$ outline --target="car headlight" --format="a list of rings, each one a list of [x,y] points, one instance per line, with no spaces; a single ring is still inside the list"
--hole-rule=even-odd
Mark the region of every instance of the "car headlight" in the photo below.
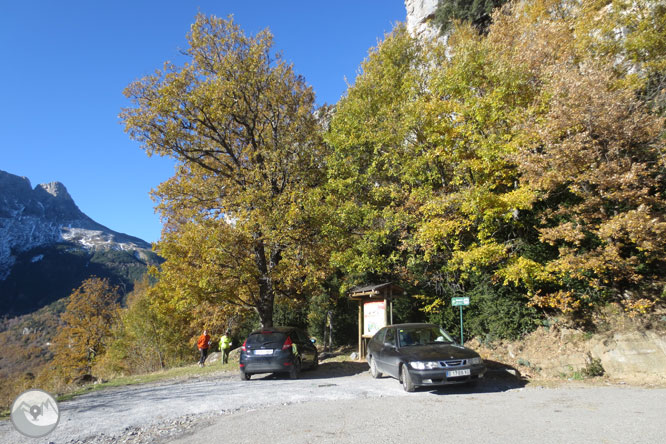
[[[439,366],[438,362],[434,361],[414,361],[409,363],[412,368],[418,370],[422,370],[439,368]]]
[[[468,364],[471,365],[475,365],[482,364],[483,362],[482,358],[478,357],[476,357],[474,358],[468,359]]]

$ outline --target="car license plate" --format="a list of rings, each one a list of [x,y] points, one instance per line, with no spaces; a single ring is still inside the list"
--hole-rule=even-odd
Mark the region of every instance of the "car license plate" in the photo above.
[[[258,349],[260,350],[255,350],[254,353],[256,355],[271,355],[273,354],[273,350],[271,349]]]
[[[462,370],[457,370],[447,371],[446,376],[448,377],[446,378],[452,377],[469,376],[470,374],[470,369],[460,369]]]

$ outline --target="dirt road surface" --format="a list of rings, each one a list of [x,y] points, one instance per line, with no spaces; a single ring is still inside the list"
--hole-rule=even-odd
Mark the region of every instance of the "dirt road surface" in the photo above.
[[[566,384],[553,388],[527,387],[509,378],[490,378],[472,387],[456,386],[435,390],[420,389],[415,393],[405,393],[397,381],[389,378],[372,380],[364,363],[325,363],[315,372],[304,372],[299,380],[266,375],[254,376],[251,381],[241,381],[236,373],[198,379],[111,389],[82,396],[60,404],[61,419],[55,431],[42,439],[29,439],[19,434],[9,421],[0,422],[0,442],[9,444],[20,443],[178,443],[410,443],[423,442],[528,443],[649,443],[666,442],[666,390],[609,385],[590,386]]]

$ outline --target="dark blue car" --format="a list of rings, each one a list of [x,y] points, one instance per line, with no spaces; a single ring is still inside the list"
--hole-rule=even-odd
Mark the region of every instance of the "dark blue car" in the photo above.
[[[310,339],[304,331],[293,327],[269,327],[254,331],[250,334],[241,347],[240,362],[240,379],[249,380],[253,374],[262,373],[288,373],[292,379],[298,378],[302,368],[315,369],[318,365],[318,353],[313,340]]]
[[[381,328],[368,343],[367,361],[373,378],[381,377],[384,373],[399,380],[406,391],[411,392],[420,386],[435,386],[476,381],[484,376],[486,369],[483,361],[477,353],[456,343],[449,334],[437,325],[415,323],[393,325]]]

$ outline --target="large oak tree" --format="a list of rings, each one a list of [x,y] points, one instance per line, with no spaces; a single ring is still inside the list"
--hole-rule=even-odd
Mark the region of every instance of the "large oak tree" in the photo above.
[[[120,113],[127,131],[148,153],[171,157],[177,161],[177,171],[173,177],[159,186],[155,193],[165,225],[158,251],[167,259],[160,273],[172,296],[182,301],[171,301],[175,307],[183,301],[232,304],[255,308],[264,326],[272,326],[275,297],[296,297],[318,275],[309,269],[316,240],[317,212],[309,206],[318,199],[312,195],[322,177],[322,145],[312,90],[274,50],[271,33],[267,29],[254,36],[246,36],[231,16],[226,20],[199,14],[187,37],[189,46],[182,52],[188,61],[180,67],[167,62],[163,69],[129,85],[124,93],[134,104]]]

